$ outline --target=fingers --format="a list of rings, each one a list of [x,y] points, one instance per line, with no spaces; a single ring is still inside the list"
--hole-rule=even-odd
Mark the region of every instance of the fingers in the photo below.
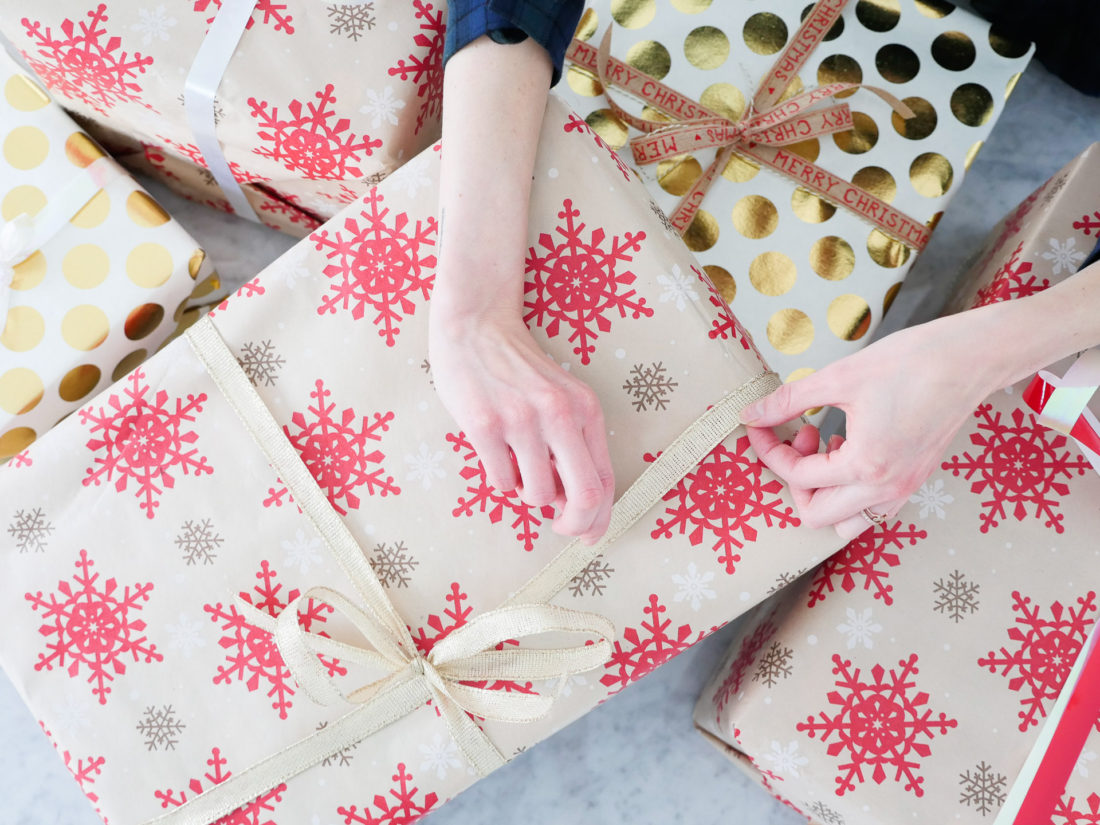
[[[750,405],[742,411],[741,422],[752,427],[769,427],[776,426],[796,418],[808,409],[833,403],[843,398],[843,393],[819,377],[822,373],[814,373],[804,378],[783,384],[770,394]]]
[[[831,452],[803,455],[792,446],[784,444],[770,428],[761,428],[749,426],[747,431],[750,442],[760,460],[792,487],[819,488],[850,484],[859,480],[859,469],[849,461],[842,442],[841,447]]]
[[[487,433],[478,435],[466,433],[471,445],[481,462],[486,474],[486,479],[491,486],[499,490],[508,491],[516,488],[520,480],[507,445],[503,438],[498,434]]]
[[[576,429],[564,428],[551,439],[551,451],[565,495],[565,507],[555,518],[553,528],[557,533],[575,536],[585,536],[592,530],[598,516],[604,508],[605,486],[585,440]]]
[[[614,475],[606,435],[606,429],[601,420],[584,429],[585,441],[603,489],[603,502],[592,524],[581,538],[588,544],[593,544],[606,533],[610,520],[615,497],[615,488]]]
[[[529,505],[538,507],[551,504],[558,496],[557,483],[554,475],[549,452],[545,442],[532,432],[524,432],[510,439],[519,472],[519,486],[517,491],[522,501]]]
[[[866,519],[861,512],[844,519],[833,526],[841,540],[851,541],[875,526]],[[905,500],[897,500],[880,504],[867,508],[873,513],[892,519],[905,504]]]

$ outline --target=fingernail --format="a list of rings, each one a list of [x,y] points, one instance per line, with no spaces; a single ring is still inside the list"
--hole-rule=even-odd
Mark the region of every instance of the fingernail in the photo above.
[[[740,423],[747,425],[752,425],[759,417],[760,413],[759,408],[756,404],[752,404],[742,410],[740,414]]]

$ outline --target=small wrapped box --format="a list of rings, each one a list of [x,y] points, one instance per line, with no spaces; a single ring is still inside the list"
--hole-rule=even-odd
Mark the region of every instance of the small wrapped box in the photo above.
[[[1027,380],[987,398],[959,433],[938,468],[895,519],[864,534],[755,613],[700,698],[694,715],[698,727],[771,791],[820,825],[891,825],[903,823],[988,823],[1001,809],[1096,622],[1099,609],[1095,537],[1100,529],[1100,478],[1082,443],[1040,424]],[[972,306],[1033,294],[1075,273],[1094,243],[1100,212],[1100,154],[1095,144],[1031,196],[993,231],[981,257],[987,257],[959,287]],[[1057,825],[1092,822],[1097,810],[1094,734],[1052,820]],[[1061,376],[1065,364],[1050,369]]]
[[[599,391],[620,495],[612,544],[590,549],[550,532],[551,508],[533,508],[489,485],[477,456],[436,399],[427,355],[427,314],[435,275],[437,150],[417,159],[424,184],[417,191],[388,179],[292,250],[157,357],[101,394],[32,449],[0,485],[14,527],[0,542],[8,573],[0,583],[0,598],[21,613],[20,628],[0,642],[2,667],[63,751],[103,760],[91,790],[112,825],[126,825],[211,804],[196,821],[210,822],[238,807],[267,821],[405,822],[435,808],[502,762],[583,714],[754,605],[795,572],[827,557],[839,544],[833,532],[801,528],[787,489],[754,456],[736,414],[741,402],[778,384],[679,239],[663,227],[642,187],[560,101],[550,100],[534,170],[524,317],[545,352]],[[250,769],[270,757],[295,763],[269,772]],[[79,703],[86,727],[66,722]],[[377,652],[366,651],[356,625],[371,638]],[[347,602],[327,588],[359,594]]]
[[[180,328],[199,314],[190,305],[219,289],[218,278],[197,242],[99,148],[32,79],[0,50],[0,347],[0,462],[18,454],[55,423],[153,354]]]
[[[628,114],[674,127],[680,122],[717,115],[730,134],[759,115],[761,95],[779,98],[775,118],[785,117],[783,108],[803,94],[838,82],[879,86],[899,98],[915,115],[906,120],[871,91],[847,89],[815,106],[821,126],[846,117],[849,128],[805,140],[815,118],[801,117],[746,133],[701,200],[683,236],[772,366],[786,380],[794,380],[859,349],[870,340],[921,246],[926,242],[993,126],[1031,53],[1028,45],[1007,42],[976,16],[947,2],[919,0],[823,3],[809,11],[805,0],[778,0],[768,3],[613,3],[601,0],[585,11],[564,86],[567,101],[612,148],[624,147],[632,133],[611,107],[594,69],[601,31],[613,29],[611,53],[623,61],[608,90]],[[677,222],[676,208],[723,149],[706,149],[634,166],[658,205]],[[658,133],[634,157],[661,149],[668,132]],[[838,20],[816,27],[815,18],[841,10]],[[665,88],[633,78],[640,71],[665,84]],[[790,142],[773,147],[752,143],[765,137]],[[683,151],[697,144],[681,135],[675,147]],[[714,145],[706,133],[697,145]],[[847,103],[848,114],[833,107]]]

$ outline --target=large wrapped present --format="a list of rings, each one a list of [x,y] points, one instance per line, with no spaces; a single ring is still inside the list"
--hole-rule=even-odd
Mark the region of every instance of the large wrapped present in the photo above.
[[[697,725],[776,795],[821,825],[888,825],[913,822],[985,823],[994,820],[1032,754],[1043,749],[1040,736],[1094,627],[1099,609],[1096,537],[1100,528],[1099,456],[1073,427],[1067,434],[1043,426],[1051,380],[1018,383],[985,399],[960,431],[940,465],[897,517],[870,530],[753,615],[701,697],[694,713]],[[987,248],[998,247],[984,273],[962,285],[974,305],[1032,294],[1074,273],[1096,236],[1100,167],[1095,144],[1013,212],[1023,224],[995,230]],[[1052,819],[1022,820],[1065,825],[1095,822],[1099,786],[1094,735]]]
[[[0,481],[12,527],[1,546],[7,567],[0,598],[22,617],[0,646],[4,670],[63,751],[102,760],[91,790],[111,824],[140,823],[177,810],[189,822],[210,822],[244,804],[248,821],[409,822],[687,648],[837,546],[835,533],[801,528],[787,489],[756,459],[736,418],[743,403],[778,384],[681,242],[657,219],[643,187],[554,99],[546,113],[534,174],[524,318],[549,355],[599,390],[620,494],[609,536],[591,548],[550,531],[552,512],[490,487],[477,456],[436,399],[427,354],[427,316],[435,271],[437,150],[423,155],[424,187],[416,194],[387,180],[291,251],[164,351],[90,402],[27,452],[26,461]],[[86,724],[71,724],[75,704]]]
[[[112,160],[37,85],[0,51],[0,374],[0,463],[19,453],[56,422],[154,353],[179,327],[199,315],[192,303],[218,289],[218,280],[203,252],[189,234]]]
[[[218,208],[257,215],[260,221],[302,236],[439,137],[446,0],[381,0],[320,4],[297,0],[200,0],[183,4],[82,0],[55,2],[34,10],[15,0],[0,2],[0,27],[57,98],[126,164],[159,177],[185,195]]]
[[[993,126],[1031,53],[1027,45],[1009,42],[974,15],[947,2],[922,0],[829,0],[810,9],[804,0],[757,3],[655,2],[617,3],[600,0],[583,17],[565,83],[567,102],[614,148],[624,147],[634,134],[634,167],[657,203],[672,219],[776,371],[791,381],[862,347],[871,337]],[[611,27],[611,54],[623,60],[604,65],[608,89],[599,81],[598,33]],[[906,118],[875,93],[835,84],[869,84],[897,96],[913,116]],[[626,118],[648,128],[663,127],[648,136],[629,130]],[[701,197],[699,188],[710,174],[714,179]],[[605,92],[627,113],[617,114]]]

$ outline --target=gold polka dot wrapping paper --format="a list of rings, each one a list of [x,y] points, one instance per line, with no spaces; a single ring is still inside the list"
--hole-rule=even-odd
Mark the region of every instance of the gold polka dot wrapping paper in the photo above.
[[[933,229],[1000,113],[1032,51],[1028,45],[1006,41],[979,18],[948,3],[919,0],[852,0],[792,83],[785,97],[831,82],[865,83],[887,89],[911,108],[915,116],[904,120],[874,94],[858,89],[838,96],[852,108],[853,130],[785,147],[830,173],[851,182]],[[767,359],[785,380],[794,380],[858,350],[870,340],[914,260],[914,250],[889,237],[852,212],[799,187],[795,181],[736,153],[708,192],[684,237]],[[813,4],[783,0],[766,4],[696,0],[605,0],[588,4],[577,35],[595,45],[608,25],[613,26],[613,54],[692,100],[737,121],[780,51],[786,46]],[[558,92],[630,164],[627,130],[609,108],[598,79],[585,69],[571,65]],[[668,215],[715,157],[715,149],[635,167],[659,207]],[[615,100],[634,114],[655,121],[669,117],[618,92]]]
[[[0,462],[18,453],[82,403],[158,350],[201,311],[194,306],[220,289],[217,276],[197,243],[131,178],[119,170],[87,202],[75,205],[66,224],[15,266],[0,322]],[[34,217],[63,192],[69,182],[105,155],[37,84],[4,55],[0,54],[0,227],[22,216]]]

